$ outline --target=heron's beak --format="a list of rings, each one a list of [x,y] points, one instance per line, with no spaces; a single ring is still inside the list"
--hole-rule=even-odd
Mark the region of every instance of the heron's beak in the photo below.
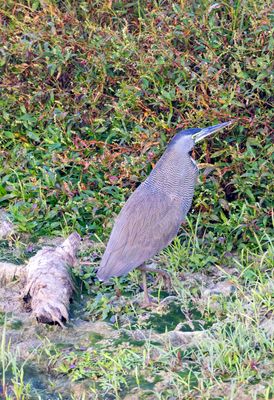
[[[201,129],[199,132],[192,135],[193,141],[194,139],[195,144],[203,139],[208,136],[232,124],[235,121],[231,120],[233,121],[225,122],[220,124],[205,128]]]

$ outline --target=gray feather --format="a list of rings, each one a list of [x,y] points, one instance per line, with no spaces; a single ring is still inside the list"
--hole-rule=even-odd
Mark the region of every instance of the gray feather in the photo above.
[[[110,277],[123,275],[140,265],[166,247],[177,233],[191,205],[197,174],[197,168],[191,159],[183,163],[181,155],[168,148],[150,175],[129,198],[120,213],[115,223],[98,271],[97,276],[100,280],[107,281]]]
[[[148,177],[130,197],[122,209],[115,223],[97,274],[98,279],[105,281],[111,277],[123,275],[142,264],[161,250],[166,247],[177,233],[191,206],[198,173],[198,169],[190,154],[195,144],[204,138],[230,125],[234,121],[230,121],[206,128],[194,128],[181,131],[172,139],[166,150]]]

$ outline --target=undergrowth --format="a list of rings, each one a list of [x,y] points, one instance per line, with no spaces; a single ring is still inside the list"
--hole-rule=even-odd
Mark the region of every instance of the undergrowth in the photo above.
[[[271,200],[271,159],[273,152],[271,141],[271,93],[272,85],[270,55],[273,44],[271,37],[270,1],[226,2],[212,4],[207,1],[198,2],[144,1],[128,2],[82,1],[78,4],[72,1],[16,1],[8,0],[1,7],[0,102],[1,156],[3,160],[0,170],[1,181],[0,194],[1,206],[8,210],[20,231],[30,233],[34,236],[67,233],[75,229],[84,234],[97,234],[104,241],[109,233],[113,216],[118,212],[129,194],[150,171],[169,140],[179,128],[205,126],[234,118],[236,122],[232,129],[197,147],[194,155],[200,166],[214,169],[207,178],[203,177],[194,197],[192,221],[199,211],[201,216],[198,234],[202,235],[204,225],[216,242],[225,240],[225,250],[250,245],[250,233],[269,228]]]
[[[76,398],[86,399],[85,390],[96,398],[111,399],[134,395],[138,398],[169,399],[177,392],[180,399],[272,399],[273,395],[271,376],[273,351],[273,342],[265,325],[273,312],[273,161],[272,126],[273,79],[271,68],[271,53],[273,49],[273,28],[270,1],[180,1],[30,0],[7,0],[1,4],[0,19],[0,207],[8,213],[17,230],[12,243],[2,242],[0,248],[0,258],[19,261],[33,254],[26,237],[66,235],[74,230],[102,244],[107,240],[115,217],[129,195],[149,173],[177,129],[207,126],[234,119],[234,126],[195,147],[193,155],[202,170],[190,213],[178,236],[166,250],[154,258],[158,264],[169,270],[173,279],[173,291],[186,319],[199,312],[199,318],[210,327],[206,341],[185,351],[167,342],[161,346],[148,338],[139,344],[128,339],[107,342],[98,337],[84,351],[75,345],[62,352],[55,343],[46,342],[39,361],[49,373],[64,376],[71,382],[83,382],[86,386]],[[107,320],[118,331],[149,328],[149,320],[135,301],[140,291],[140,278],[138,270],[104,287],[95,280],[95,271],[103,249],[96,247],[80,255],[81,260],[93,260],[88,266],[83,264],[75,274],[83,290],[90,296],[84,309],[87,320]],[[2,374],[9,373],[9,383],[2,377],[2,394],[24,400],[31,397],[31,388],[24,383],[24,369],[12,352],[3,332],[0,357]],[[235,288],[234,296],[203,299],[203,279],[228,280]],[[155,297],[160,301],[163,289],[160,282]],[[159,318],[163,324],[168,315],[162,310]],[[198,277],[195,284],[190,277]]]

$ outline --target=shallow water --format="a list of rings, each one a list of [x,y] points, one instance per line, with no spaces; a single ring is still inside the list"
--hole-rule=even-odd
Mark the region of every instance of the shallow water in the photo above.
[[[109,308],[104,322],[101,314],[103,307],[98,302],[98,309],[89,312],[86,304],[93,304],[98,295],[96,291],[89,294],[76,294],[71,305],[70,319],[64,330],[57,325],[50,326],[37,323],[22,305],[21,296],[22,287],[19,282],[15,282],[6,288],[0,288],[0,335],[3,331],[4,315],[6,313],[6,349],[10,340],[10,351],[13,355],[17,351],[17,367],[20,371],[20,367],[24,362],[24,386],[30,385],[31,398],[44,400],[58,399],[61,394],[63,399],[72,399],[71,393],[75,393],[75,398],[79,400],[90,383],[90,379],[72,381],[70,370],[61,373],[58,369],[59,364],[72,354],[81,357],[86,351],[97,350],[98,352],[123,346],[142,351],[146,344],[147,332],[151,332],[150,343],[157,348],[161,349],[164,338],[162,334],[172,331],[176,328],[183,332],[203,331],[213,324],[213,317],[203,316],[196,306],[190,303],[186,314],[177,300],[163,306],[160,302],[167,297],[168,293],[161,291],[152,294],[159,303],[157,307],[151,310],[141,308],[138,293],[125,296],[116,296],[114,290],[103,295]],[[148,394],[153,391],[166,378],[160,374],[149,378],[140,374],[138,379],[133,375],[126,376],[126,380],[120,391],[121,398],[137,391]],[[183,379],[187,377],[191,385],[195,383],[195,375],[187,368],[183,368],[178,373]],[[11,389],[14,375],[9,367],[5,375]],[[100,393],[101,389],[100,384],[95,382],[93,387]],[[103,398],[115,399],[110,393]],[[136,337],[133,332],[139,333]]]
[[[208,328],[213,325],[213,321],[208,321],[203,319],[201,312],[191,303],[189,304],[188,309],[188,316],[184,313],[179,303],[173,302],[168,307],[165,313],[161,314],[156,313],[152,313],[148,321],[148,327],[158,333],[163,333],[174,330],[180,323],[179,330],[185,332],[200,331]]]

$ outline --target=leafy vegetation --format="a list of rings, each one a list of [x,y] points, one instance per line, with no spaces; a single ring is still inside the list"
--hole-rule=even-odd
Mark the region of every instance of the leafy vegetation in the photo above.
[[[84,382],[84,387],[70,398],[85,399],[88,393],[98,399],[122,398],[128,395],[151,399],[170,399],[177,392],[180,399],[272,399],[273,344],[267,322],[273,312],[273,147],[271,134],[273,83],[271,72],[271,56],[273,49],[273,25],[271,21],[271,2],[267,0],[225,1],[218,3],[207,0],[195,1],[53,0],[6,0],[0,8],[0,207],[8,212],[18,232],[10,242],[0,242],[0,259],[21,261],[31,255],[36,247],[27,241],[50,235],[65,235],[74,230],[94,240],[93,247],[80,253],[81,267],[74,272],[83,293],[88,296],[73,312],[89,321],[107,321],[120,336],[108,338],[91,335],[85,340],[85,349],[75,344],[59,348],[53,335],[54,328],[45,327],[42,336],[51,338],[31,360],[50,374],[50,379],[59,376],[74,384]],[[105,286],[96,281],[94,272],[111,229],[113,220],[128,196],[148,174],[177,129],[208,126],[231,119],[236,121],[232,127],[195,148],[193,155],[202,170],[189,217],[177,239],[154,260],[172,273],[175,303],[161,307],[154,313],[142,310],[139,305],[140,279],[138,270]],[[13,354],[6,336],[16,328],[0,314],[2,337],[0,357],[2,378],[0,394],[21,399],[33,398],[34,388],[25,381],[25,365]],[[153,336],[161,324],[160,334],[174,328],[173,324],[181,319],[186,330],[207,328],[207,337],[200,343],[183,350],[167,341],[160,343],[149,336],[136,341],[133,332],[151,330]],[[204,286],[227,279],[235,289],[233,295],[226,297],[219,294],[207,297],[203,295]],[[159,304],[164,295],[160,281],[153,292]],[[37,397],[51,399],[48,389]]]
[[[19,355],[16,351],[15,353],[10,350],[10,342],[7,342],[6,333],[6,320],[1,334],[0,353],[0,365],[1,377],[0,396],[7,400],[17,399],[16,400],[27,398],[31,395],[31,385],[24,383],[24,367],[27,361],[27,360],[19,366],[18,361]]]
[[[200,226],[207,225],[215,238],[222,232],[228,247],[248,245],[250,232],[269,226],[271,198],[271,157],[273,149],[270,138],[271,106],[271,77],[270,54],[273,44],[271,37],[270,2],[258,1],[212,4],[208,1],[196,2],[108,2],[100,1],[76,3],[72,1],[9,1],[1,8],[1,154],[3,161],[1,168],[1,205],[9,210],[20,230],[34,235],[57,234],[77,229],[83,234],[98,234],[103,240],[109,232],[113,215],[118,212],[125,198],[148,173],[176,129],[208,125],[235,118],[236,122],[233,129],[205,143],[195,150],[195,156],[199,163],[214,169],[210,177],[204,179],[196,194],[193,207],[196,213],[201,210]]]

